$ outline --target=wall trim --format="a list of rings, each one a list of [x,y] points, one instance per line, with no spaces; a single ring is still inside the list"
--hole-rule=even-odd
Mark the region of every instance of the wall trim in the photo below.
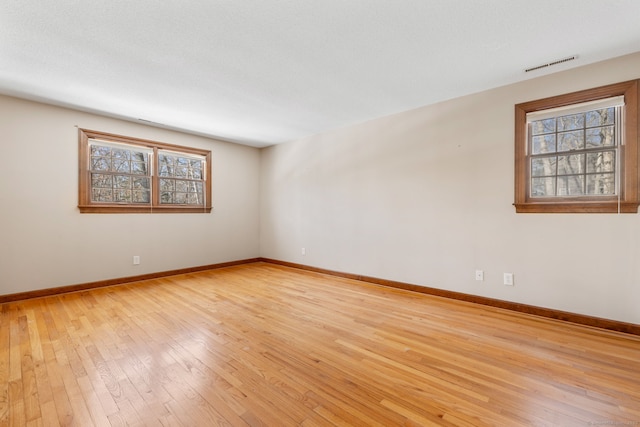
[[[0,304],[17,301],[50,296],[123,284],[171,276],[259,262],[263,262],[281,266],[356,280],[383,286],[412,291],[430,295],[474,303],[538,316],[582,325],[640,336],[640,325],[631,323],[557,310],[452,291],[350,273],[342,272],[274,259],[258,257],[247,259],[146,274],[98,281],[66,286],[5,295],[0,295]]]
[[[98,288],[140,281],[165,277],[202,271],[218,269],[233,266],[258,262],[262,259],[259,258],[248,259],[226,262],[208,265],[191,267],[160,272],[104,280],[73,285],[31,291],[5,295],[0,295],[0,304],[10,302],[49,296]]]
[[[442,297],[494,307],[577,324],[636,335],[640,336],[640,325],[636,324],[602,318],[552,309],[469,294],[406,283],[349,273],[340,272],[306,265],[266,258],[260,258],[259,260],[265,262],[293,268],[361,281],[374,284],[412,291]]]

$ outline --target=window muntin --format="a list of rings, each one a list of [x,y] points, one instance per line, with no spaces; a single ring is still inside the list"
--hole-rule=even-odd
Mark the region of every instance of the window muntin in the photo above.
[[[577,105],[569,110],[559,111],[552,117],[537,118],[542,114],[534,113],[527,115],[528,126],[529,180],[529,193],[531,198],[593,196],[615,196],[619,193],[617,176],[619,171],[617,162],[621,136],[622,107],[620,98],[611,98],[607,107],[583,111],[583,105]]]
[[[211,172],[210,151],[120,136],[80,129],[79,168],[79,208],[82,213],[123,212],[133,213],[144,212],[211,212]]]

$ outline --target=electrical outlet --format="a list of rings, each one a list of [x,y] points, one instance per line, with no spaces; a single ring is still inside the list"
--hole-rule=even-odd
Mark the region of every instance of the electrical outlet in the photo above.
[[[302,256],[306,255],[306,248],[302,247],[301,250],[301,255],[304,255]]]
[[[133,256],[133,265],[139,265],[140,263],[140,256]]]
[[[510,286],[514,286],[514,277],[513,273],[504,273],[503,278],[504,285]]]
[[[478,281],[483,281],[484,279],[484,274],[482,270],[476,270],[475,273],[475,280]]]

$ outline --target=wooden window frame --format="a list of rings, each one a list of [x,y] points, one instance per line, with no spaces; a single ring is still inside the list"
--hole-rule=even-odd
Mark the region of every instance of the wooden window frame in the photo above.
[[[639,80],[624,82],[523,103],[515,105],[515,200],[514,204],[517,213],[637,213],[640,204],[639,187],[640,178],[639,171],[640,155],[638,138],[640,133],[638,116],[640,109]],[[623,143],[620,147],[619,190],[617,196],[584,196],[541,198],[530,196],[530,166],[527,139],[527,113],[614,97],[624,95],[625,105],[623,132]]]
[[[79,129],[79,199],[78,207],[81,213],[210,213],[212,209],[211,200],[211,151],[125,136],[85,129]],[[93,202],[91,198],[91,179],[89,142],[92,138],[107,142],[125,144],[131,146],[137,146],[153,151],[151,172],[149,176],[151,180],[150,204],[137,204]],[[205,200],[203,205],[199,206],[168,204],[160,204],[159,185],[160,178],[157,173],[158,150],[166,150],[187,155],[196,155],[204,157],[205,163],[203,192]]]

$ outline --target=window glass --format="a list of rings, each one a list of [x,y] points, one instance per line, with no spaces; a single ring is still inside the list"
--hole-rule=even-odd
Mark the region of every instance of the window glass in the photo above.
[[[210,151],[155,142],[85,130],[80,129],[80,162],[79,207],[82,213],[126,212],[211,212],[210,157]]]

